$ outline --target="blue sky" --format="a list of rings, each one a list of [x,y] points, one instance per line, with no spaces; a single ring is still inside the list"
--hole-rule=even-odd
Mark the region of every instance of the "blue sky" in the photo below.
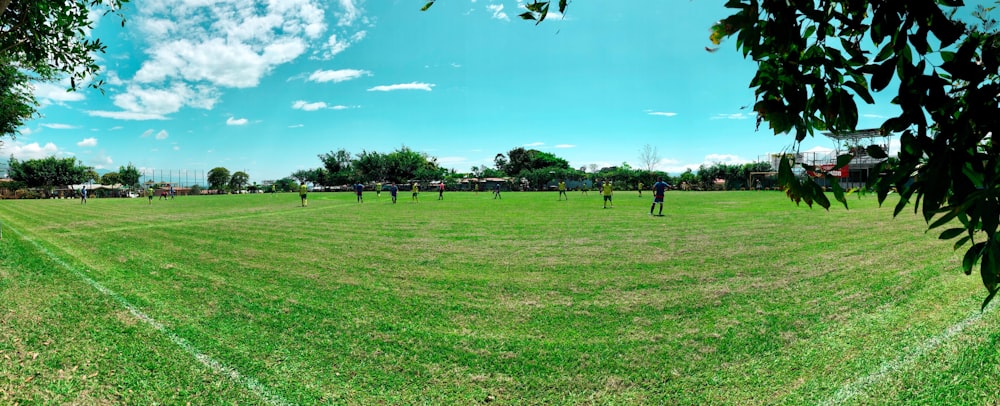
[[[68,94],[60,83],[36,85],[42,117],[29,122],[14,141],[4,140],[0,155],[28,159],[52,155],[77,157],[86,165],[113,170],[130,162],[142,169],[161,171],[206,171],[217,166],[246,171],[253,182],[284,177],[295,170],[321,166],[316,154],[334,150],[390,152],[404,145],[438,158],[440,165],[464,172],[474,165],[492,165],[494,155],[521,146],[551,152],[568,160],[573,167],[638,164],[641,147],[654,145],[662,159],[656,168],[675,173],[704,164],[749,162],[791,146],[792,136],[775,136],[764,126],[757,132],[752,111],[753,93],[747,86],[756,69],[728,40],[717,52],[707,53],[709,26],[729,14],[721,2],[644,0],[620,7],[604,2],[573,2],[565,16],[553,15],[539,26],[519,20],[523,0],[440,0],[428,12],[419,12],[424,1],[296,0],[141,0],[127,6],[125,28],[110,16],[99,20],[94,33],[109,46],[99,62],[105,71],[105,93],[89,90]],[[859,128],[875,127],[896,113],[887,95],[876,95],[879,105],[861,105]],[[801,150],[832,149],[835,142],[821,137],[804,142]]]

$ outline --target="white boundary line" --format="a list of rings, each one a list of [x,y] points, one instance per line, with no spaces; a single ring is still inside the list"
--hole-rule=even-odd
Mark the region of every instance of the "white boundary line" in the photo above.
[[[946,342],[956,335],[960,334],[963,330],[981,319],[988,309],[980,311],[973,311],[963,320],[951,326],[941,333],[928,339],[904,356],[886,361],[875,371],[866,376],[855,380],[843,386],[832,396],[822,401],[818,405],[836,405],[845,403],[852,398],[865,393],[869,387],[879,383],[889,375],[907,367],[932,350]]]
[[[294,405],[279,395],[271,391],[254,378],[243,374],[203,353],[188,341],[170,331],[163,325],[128,302],[125,298],[74,268],[36,241],[26,236],[16,229],[8,226],[8,229],[43,252],[53,261],[74,274],[95,289],[113,299],[128,310],[134,316],[168,337],[171,341],[214,372],[226,376],[247,388],[270,405],[277,406],[286,406]]]

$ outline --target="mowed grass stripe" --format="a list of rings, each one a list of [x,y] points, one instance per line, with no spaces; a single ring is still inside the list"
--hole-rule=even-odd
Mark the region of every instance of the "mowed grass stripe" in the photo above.
[[[404,193],[396,206],[367,194],[363,205],[350,194],[310,194],[310,208],[299,208],[296,196],[228,196],[180,199],[151,206],[148,232],[51,234],[46,236],[106,273],[114,285],[146,302],[155,317],[177,325],[182,336],[236,368],[249,371],[291,400],[363,403],[386,398],[399,402],[478,401],[489,395],[508,401],[666,403],[816,403],[858,377],[866,375],[954,323],[955,309],[982,299],[975,278],[958,277],[956,254],[924,232],[925,223],[909,215],[892,221],[890,209],[875,209],[871,199],[853,200],[851,211],[798,209],[777,193],[669,193],[664,218],[648,217],[650,198],[616,194],[614,209],[602,210],[600,196],[571,196],[569,202],[557,202],[555,193],[504,193],[504,200],[493,200],[485,194],[447,193],[441,202],[424,193],[416,204]],[[137,265],[120,266],[92,245],[129,253]],[[84,209],[78,212],[99,229],[114,224],[114,219],[96,220]],[[939,297],[933,296],[952,281],[967,282]],[[884,399],[904,399],[906,394],[899,390],[882,395]],[[882,383],[868,387],[881,394]]]
[[[7,224],[5,237],[0,245],[0,271],[3,275],[3,313],[0,317],[0,359],[0,400],[13,403],[144,403],[185,400],[210,403],[228,401],[253,402],[259,400],[251,391],[218,379],[210,368],[198,367],[182,360],[191,358],[153,326],[142,322],[125,308],[113,292],[108,292],[36,242],[23,238],[22,234]]]

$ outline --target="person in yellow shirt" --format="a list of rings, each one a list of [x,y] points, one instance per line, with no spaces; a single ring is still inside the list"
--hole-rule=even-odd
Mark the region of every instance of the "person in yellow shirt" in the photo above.
[[[148,204],[152,205],[151,204],[153,200],[153,197],[155,193],[154,188],[153,190],[152,186],[149,186],[147,189]]]
[[[564,180],[558,183],[559,199],[560,201],[564,196],[568,202],[568,196],[566,192],[566,184]]]
[[[604,181],[602,185],[602,193],[604,197],[604,209],[608,208],[608,204],[611,203],[611,207],[613,208],[612,197],[613,192],[612,189],[612,185],[610,181]]]
[[[301,206],[306,208],[308,204],[307,199],[307,192],[308,190],[306,185],[304,181],[300,183],[299,191],[301,202]]]
[[[637,186],[638,186],[638,194],[640,198],[642,197],[642,193],[644,185],[642,182],[639,182]]]
[[[418,201],[419,187],[419,183],[414,182],[412,186],[411,191],[412,191],[412,195],[411,200],[414,201]]]

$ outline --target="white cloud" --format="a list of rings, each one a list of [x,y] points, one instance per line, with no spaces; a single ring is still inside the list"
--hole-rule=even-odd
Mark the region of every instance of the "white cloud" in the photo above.
[[[289,125],[288,128],[301,128],[305,126],[302,124],[295,124],[293,125]]]
[[[87,111],[87,114],[92,116],[122,120],[135,120],[139,121],[148,120],[164,120],[168,119],[164,115],[134,112],[122,111],[104,111],[96,110],[94,111]]]
[[[40,124],[41,127],[58,130],[65,130],[78,128],[76,126],[65,124],[53,123],[55,124]]]
[[[295,109],[306,111],[314,111],[329,108],[325,102],[317,102],[311,103],[300,100],[294,102],[292,106],[294,110]]]
[[[229,126],[242,126],[248,124],[248,119],[244,118],[235,119],[232,117],[228,117],[225,123]]]
[[[371,72],[363,70],[349,69],[343,69],[339,70],[318,70],[314,72],[309,76],[308,81],[316,82],[320,83],[331,82],[337,83],[350,80],[356,79],[363,76],[371,76]]]
[[[561,149],[575,148],[576,146],[573,144],[558,144],[554,146],[554,148]]]
[[[154,131],[153,129],[149,129],[145,131],[144,131],[142,135],[141,136],[142,138],[146,138],[152,135]]]
[[[731,114],[717,114],[711,117],[712,120],[719,119],[729,119],[742,120],[747,119],[750,117],[743,113],[735,113]]]
[[[166,130],[162,130],[156,134],[155,137],[156,140],[162,140],[168,138],[168,133]]]
[[[59,83],[41,82],[30,83],[30,87],[33,88],[33,94],[38,102],[43,106],[51,104],[56,104],[64,102],[72,102],[85,100],[85,96],[82,92],[72,91],[68,91],[70,84],[68,81],[58,82]]]
[[[443,166],[446,165],[450,165],[452,166],[462,164],[469,162],[469,159],[465,157],[439,157],[437,160],[438,163]]]
[[[76,145],[80,147],[92,147],[97,146],[97,139],[92,137],[91,138],[87,138],[77,143]]]
[[[16,159],[23,160],[36,159],[40,159],[52,156],[62,156],[67,154],[51,142],[41,145],[37,142],[27,144],[17,141],[0,143],[0,155],[6,158],[12,156]]]
[[[343,10],[343,11],[337,14],[339,17],[338,26],[350,26],[356,21],[362,12],[355,4],[354,0],[338,0]]]
[[[741,164],[750,162],[752,161],[738,156],[730,154],[710,154],[705,157],[704,164],[709,165],[718,163],[729,164]]]
[[[175,151],[179,151],[180,149],[181,148],[177,145],[175,145],[171,148]]]
[[[424,83],[413,82],[405,84],[382,85],[373,87],[368,89],[368,91],[385,91],[408,90],[419,90],[430,91],[436,85]]]
[[[114,96],[113,101],[115,105],[123,109],[123,111],[114,112],[108,111],[88,111],[89,115],[112,118],[135,120],[165,119],[165,115],[174,113],[186,106],[201,108],[210,110],[218,100],[219,96],[218,91],[214,88],[202,85],[196,86],[189,86],[183,83],[175,83],[167,88],[146,87],[135,85],[130,85],[125,92]]]
[[[677,113],[673,112],[668,112],[652,111],[648,111],[647,114],[657,116],[673,117],[677,115]]]
[[[546,144],[543,142],[535,142],[531,143],[525,144],[522,146],[528,148],[539,147],[543,146]]]
[[[129,23],[140,31],[137,36],[147,41],[143,46],[147,57],[132,78],[122,78],[116,73],[109,77],[112,83],[127,86],[127,91],[112,98],[121,111],[89,111],[92,116],[133,120],[163,119],[183,108],[212,109],[220,98],[220,89],[255,87],[279,66],[295,60],[312,49],[314,55],[323,52],[331,56],[366,36],[365,31],[353,27],[357,22],[368,23],[358,0],[341,0],[332,3],[319,0],[231,0],[221,1],[199,0],[145,0]],[[327,20],[335,15],[338,33],[330,33]]]
[[[91,159],[87,162],[96,169],[103,169],[110,168],[114,163],[111,157],[106,155],[105,151],[102,150],[96,155]]]
[[[503,13],[504,5],[502,4],[490,4],[485,7],[492,13],[492,18],[506,21],[510,21],[509,17],[504,11]]]

